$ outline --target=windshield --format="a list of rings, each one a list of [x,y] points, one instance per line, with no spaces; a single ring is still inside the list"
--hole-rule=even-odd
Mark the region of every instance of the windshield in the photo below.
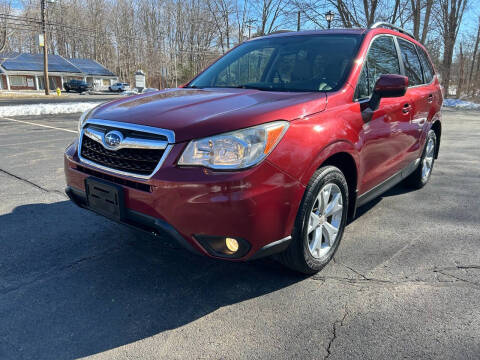
[[[334,91],[341,87],[351,66],[361,40],[360,35],[342,34],[325,34],[321,35],[305,35],[267,38],[244,43],[225,55],[190,83],[187,87],[200,88],[252,88],[271,91]]]

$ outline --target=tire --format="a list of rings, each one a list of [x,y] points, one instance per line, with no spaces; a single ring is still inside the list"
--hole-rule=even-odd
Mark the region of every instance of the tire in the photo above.
[[[70,88],[66,87],[65,89],[68,94],[70,92]]]
[[[284,265],[295,271],[310,275],[318,272],[329,262],[335,253],[341,240],[347,220],[348,206],[348,185],[342,172],[334,166],[325,166],[316,171],[312,177],[306,190],[298,211],[292,233],[292,240],[289,246],[278,258]],[[327,205],[333,205],[335,199],[341,200],[341,210],[334,206],[335,210],[331,216],[326,215],[324,197],[320,195],[321,190],[328,198]],[[332,230],[331,226],[325,225],[328,221],[329,225],[337,225],[337,231],[332,243],[327,241],[328,229]],[[313,213],[318,213],[318,218],[313,217]],[[317,222],[321,225],[313,224],[313,221]]]
[[[424,149],[421,156],[419,164],[415,171],[405,180],[406,184],[411,187],[417,189],[423,188],[427,184],[430,179],[433,169],[435,160],[435,156],[437,145],[437,140],[435,132],[432,130],[430,130],[427,135]]]

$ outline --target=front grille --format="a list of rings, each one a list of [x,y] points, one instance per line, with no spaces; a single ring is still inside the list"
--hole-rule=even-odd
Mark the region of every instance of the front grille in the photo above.
[[[81,149],[81,156],[86,159],[103,166],[117,170],[142,175],[150,175],[155,169],[162,157],[165,150],[151,149],[142,149],[126,148],[115,151],[112,151],[104,148],[103,145],[83,134]]]

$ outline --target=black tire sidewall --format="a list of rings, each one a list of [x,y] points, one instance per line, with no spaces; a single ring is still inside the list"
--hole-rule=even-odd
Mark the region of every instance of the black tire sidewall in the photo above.
[[[328,263],[335,253],[341,241],[347,220],[348,208],[348,186],[344,176],[338,168],[332,166],[328,166],[319,169],[314,175],[308,187],[299,212],[297,216],[294,232],[294,237],[300,247],[300,252],[307,268],[312,272],[317,272]],[[308,247],[308,223],[310,214],[320,190],[330,182],[338,186],[342,194],[343,199],[343,210],[342,219],[334,246],[330,250],[327,254],[320,258],[314,258],[311,254]]]

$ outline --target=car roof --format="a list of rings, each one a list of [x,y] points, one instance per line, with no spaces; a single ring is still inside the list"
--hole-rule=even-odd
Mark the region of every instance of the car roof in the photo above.
[[[254,38],[248,41],[253,41],[261,39],[277,37],[303,36],[313,35],[344,34],[356,34],[361,35],[368,31],[368,29],[357,29],[351,28],[353,29],[339,29],[317,30],[305,30],[299,31],[281,30],[269,34],[264,36]]]
[[[389,34],[399,36],[411,41],[422,46],[419,42],[408,34],[382,27],[370,29],[360,28],[342,28],[323,30],[310,30],[296,31],[282,30],[263,36],[252,39],[248,41],[255,41],[260,39],[282,37],[298,36],[319,35],[342,34],[353,34],[364,35],[368,33],[373,33],[373,35],[382,34]]]
[[[380,34],[387,34],[397,36],[409,41],[420,47],[428,53],[428,51],[423,44],[416,39],[411,35],[405,32],[401,32],[396,30],[384,27],[377,27],[372,29],[360,28],[340,28],[324,30],[309,30],[297,31],[281,30],[275,33],[271,33],[271,34],[249,40],[247,42],[261,39],[279,37],[300,36],[317,35],[340,34],[357,34],[360,36],[368,34],[373,37]]]

